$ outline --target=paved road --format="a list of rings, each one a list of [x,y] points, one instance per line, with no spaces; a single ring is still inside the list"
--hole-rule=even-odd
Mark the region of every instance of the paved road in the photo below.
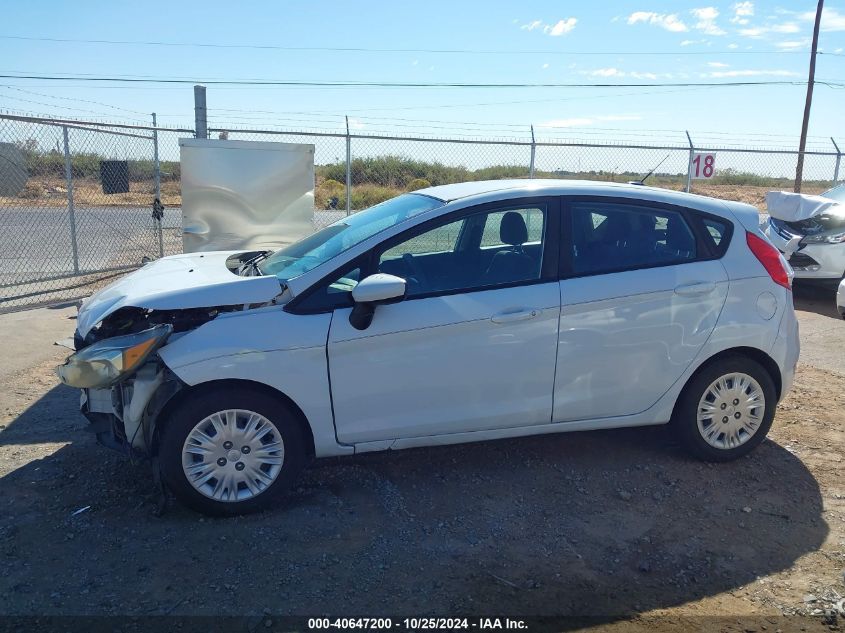
[[[66,208],[45,207],[7,208],[0,209],[0,224],[3,230],[0,234],[0,285],[27,283],[35,279],[74,273],[71,220]],[[158,239],[149,209],[145,207],[78,207],[75,212],[75,224],[79,266],[81,271],[86,272],[139,263],[143,256],[156,257],[159,251]],[[181,229],[181,208],[167,208],[162,226],[166,233]]]

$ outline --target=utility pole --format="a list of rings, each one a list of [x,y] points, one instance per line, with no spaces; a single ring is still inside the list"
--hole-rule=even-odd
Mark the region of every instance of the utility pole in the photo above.
[[[206,87],[201,85],[194,85],[195,116],[195,137],[199,139],[208,139],[206,99]]]
[[[804,156],[813,92],[815,70],[820,23],[822,15],[824,0],[818,0],[817,10],[815,18],[814,28],[812,42],[810,63],[806,97],[797,161],[794,189],[794,193],[800,193],[801,189],[803,176]]]

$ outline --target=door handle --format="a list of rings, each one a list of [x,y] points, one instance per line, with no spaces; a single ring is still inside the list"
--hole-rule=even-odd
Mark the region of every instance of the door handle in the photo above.
[[[715,289],[717,285],[713,282],[697,282],[678,286],[674,288],[675,294],[682,296],[700,296],[712,293]]]
[[[500,312],[491,317],[491,321],[495,323],[510,323],[532,319],[540,314],[540,310],[536,309],[518,309],[520,310]]]

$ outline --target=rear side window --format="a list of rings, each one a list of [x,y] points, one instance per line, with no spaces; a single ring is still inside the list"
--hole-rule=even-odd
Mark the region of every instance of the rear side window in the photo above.
[[[723,252],[727,245],[728,235],[728,226],[727,222],[721,221],[711,217],[702,217],[700,220],[704,228],[704,233],[707,239],[712,240],[712,245],[717,252]]]
[[[699,255],[694,232],[681,213],[660,208],[598,201],[594,202],[576,202],[571,205],[572,255],[573,274],[590,274],[684,263],[697,259]]]

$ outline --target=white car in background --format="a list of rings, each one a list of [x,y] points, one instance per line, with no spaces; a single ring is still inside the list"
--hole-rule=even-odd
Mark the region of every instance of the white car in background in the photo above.
[[[760,231],[757,210],[749,205],[641,186],[555,180],[510,180],[444,185],[406,194],[349,217],[274,253],[205,252],[167,257],[147,265],[90,297],[80,308],[75,353],[57,370],[63,382],[82,389],[82,408],[103,443],[151,461],[169,487],[184,504],[209,514],[235,514],[271,507],[311,458],[570,431],[672,423],[689,452],[705,460],[726,461],[745,455],[766,438],[778,402],[791,386],[800,349],[787,263]]]
[[[841,184],[817,196],[803,196],[809,210],[815,204],[818,211],[812,211],[811,217],[802,217],[811,213],[799,214],[795,220],[772,217],[775,213],[770,209],[770,216],[766,222],[766,233],[772,242],[787,258],[797,278],[837,284],[845,277],[845,184]],[[822,199],[835,202],[827,206]],[[787,194],[794,197],[798,194]]]

